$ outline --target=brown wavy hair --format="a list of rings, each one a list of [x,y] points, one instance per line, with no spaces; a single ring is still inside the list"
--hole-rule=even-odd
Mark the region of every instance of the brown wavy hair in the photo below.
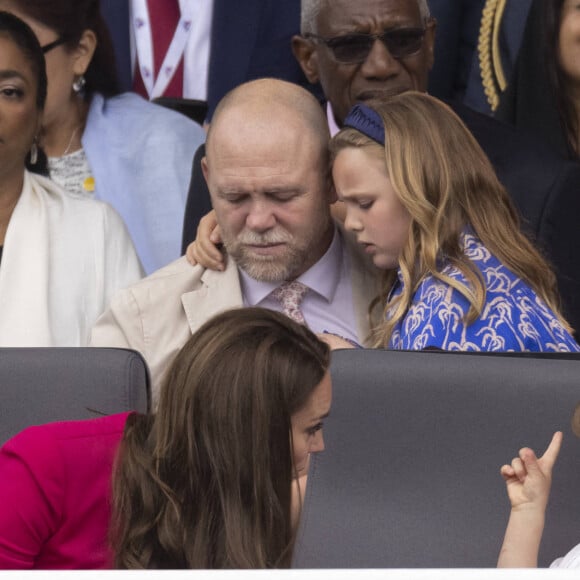
[[[114,480],[113,543],[116,568],[264,568],[289,566],[294,538],[290,519],[291,481],[295,474],[292,461],[291,416],[301,409],[328,369],[330,349],[310,331],[278,313],[258,308],[245,308],[222,313],[208,322],[197,331],[178,354],[168,373],[161,394],[157,414],[150,416],[134,415],[129,418],[119,452]]]
[[[542,27],[541,36],[537,41],[542,43],[544,49],[543,54],[544,59],[542,72],[546,75],[556,103],[562,129],[567,139],[568,151],[569,158],[576,159],[580,156],[580,151],[578,150],[579,132],[577,112],[572,95],[573,88],[570,81],[566,77],[560,63],[560,48],[559,44],[561,23],[564,0],[543,0]]]
[[[389,177],[400,200],[411,216],[409,236],[398,261],[403,281],[403,293],[390,301],[386,299],[398,274],[393,270],[385,272],[384,291],[371,303],[371,311],[379,304],[384,305],[384,322],[375,333],[375,346],[386,346],[394,328],[408,311],[415,291],[425,277],[431,275],[460,292],[471,303],[465,322],[470,325],[479,317],[485,304],[486,288],[480,271],[464,253],[460,235],[469,228],[502,263],[531,287],[550,307],[567,330],[571,329],[559,312],[559,301],[555,275],[546,261],[521,231],[517,214],[505,189],[499,181],[489,160],[475,139],[456,114],[444,103],[423,93],[410,91],[385,100],[365,103],[380,115],[385,126],[385,148],[353,128],[344,128],[331,140],[331,159],[335,159],[340,150],[350,147],[363,147],[371,149],[384,157]],[[460,270],[467,280],[467,286],[441,272],[442,260]]]

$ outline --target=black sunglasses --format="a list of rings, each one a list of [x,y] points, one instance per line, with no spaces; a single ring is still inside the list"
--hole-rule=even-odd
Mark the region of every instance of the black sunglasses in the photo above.
[[[59,37],[54,41],[41,47],[43,54],[47,53],[58,46],[59,46],[63,44],[68,40],[64,37]]]
[[[393,58],[402,59],[417,53],[421,48],[426,28],[402,28],[390,29],[378,34],[353,33],[330,38],[326,38],[310,33],[304,35],[324,44],[331,50],[334,58],[337,62],[348,64],[360,64],[366,60],[376,40],[380,40],[386,47]]]

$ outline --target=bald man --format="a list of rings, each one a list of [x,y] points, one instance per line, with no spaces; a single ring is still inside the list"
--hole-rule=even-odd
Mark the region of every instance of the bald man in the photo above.
[[[230,257],[224,271],[218,272],[190,266],[183,257],[133,286],[118,293],[93,330],[91,345],[132,348],[142,352],[151,370],[155,400],[166,369],[176,353],[198,327],[214,314],[235,307],[256,306],[285,311],[275,292],[284,282],[297,281],[307,288],[299,308],[306,324],[315,332],[328,331],[364,344],[370,333],[367,311],[371,300],[378,294],[377,273],[353,242],[333,222],[329,210],[334,194],[329,181],[327,144],[329,136],[325,115],[315,98],[301,87],[283,81],[264,79],[241,85],[228,94],[217,107],[207,139],[206,156],[201,162],[225,247]]]

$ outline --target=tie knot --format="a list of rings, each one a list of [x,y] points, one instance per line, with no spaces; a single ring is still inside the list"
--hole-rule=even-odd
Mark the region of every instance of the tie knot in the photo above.
[[[305,295],[309,289],[307,286],[297,280],[289,282],[284,282],[270,294],[281,304],[284,314],[290,318],[301,324],[305,324],[305,320],[302,311],[300,310],[300,306]]]

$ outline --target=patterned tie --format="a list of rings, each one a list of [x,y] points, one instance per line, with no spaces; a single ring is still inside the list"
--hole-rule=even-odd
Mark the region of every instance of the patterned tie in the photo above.
[[[305,318],[300,308],[303,298],[310,288],[298,281],[292,281],[290,282],[285,282],[271,293],[274,298],[279,301],[283,309],[284,314],[293,320],[301,324],[306,325]]]
[[[178,0],[147,0],[149,10],[154,60],[154,78],[163,73],[160,69],[180,19],[180,10]],[[183,56],[167,88],[162,96],[179,98],[183,98]],[[135,70],[133,91],[149,99],[138,65]]]

